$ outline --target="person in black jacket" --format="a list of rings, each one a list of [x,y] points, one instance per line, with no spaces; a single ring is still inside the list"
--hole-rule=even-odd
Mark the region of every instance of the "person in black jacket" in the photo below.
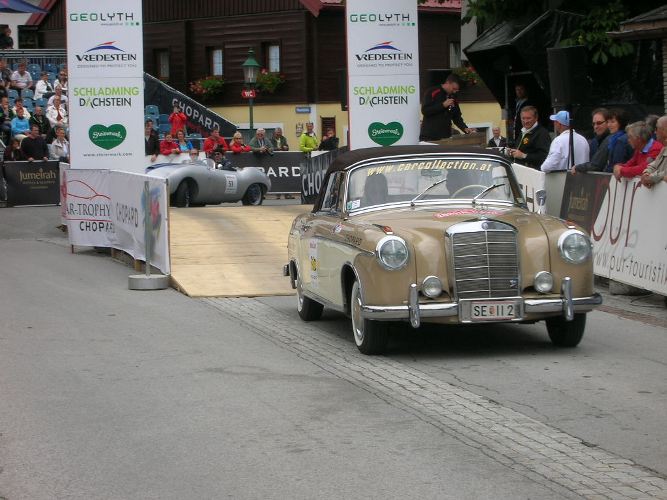
[[[49,160],[49,154],[47,144],[40,134],[39,125],[33,124],[30,130],[30,134],[21,141],[21,151],[27,161],[37,161],[41,160],[45,161]]]
[[[150,118],[145,121],[145,155],[151,157],[151,162],[154,162],[160,153],[160,149],[159,138],[157,134],[153,128],[153,122]]]
[[[526,106],[521,111],[521,118],[522,126],[518,147],[515,149],[509,149],[508,154],[514,158],[516,162],[538,170],[548,155],[551,143],[551,139],[548,131],[538,123],[538,113],[537,108],[530,106]]]
[[[475,131],[471,129],[463,121],[461,110],[455,98],[456,94],[460,88],[460,80],[458,76],[452,73],[446,78],[445,82],[438,86],[427,89],[422,102],[421,110],[423,117],[420,134],[420,141],[433,141],[451,137],[452,133],[452,122],[463,132],[467,134]]]
[[[515,89],[515,96],[514,113],[511,123],[511,134],[508,136],[513,147],[518,147],[518,142],[521,136],[522,123],[521,118],[521,112],[524,107],[529,106],[534,106],[534,103],[529,99],[525,83],[517,82],[514,87]]]
[[[340,138],[336,137],[333,128],[328,128],[325,135],[322,140],[318,149],[322,151],[328,151],[338,149],[339,139]]]
[[[487,147],[507,147],[507,139],[501,136],[500,127],[492,126],[492,131],[493,137],[487,142]]]

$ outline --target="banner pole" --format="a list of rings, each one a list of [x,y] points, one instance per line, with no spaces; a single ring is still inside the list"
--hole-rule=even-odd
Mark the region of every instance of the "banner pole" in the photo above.
[[[150,258],[152,251],[150,224],[151,223],[150,216],[150,201],[149,196],[150,194],[149,183],[146,179],[144,182],[144,226],[145,248],[145,272],[146,278],[150,278]]]
[[[155,274],[151,275],[150,269],[151,265],[150,261],[153,247],[151,238],[152,234],[151,221],[151,212],[150,185],[148,180],[144,180],[144,193],[142,207],[144,211],[144,242],[145,264],[145,274],[141,275],[129,275],[128,286],[129,290],[159,290],[169,288],[169,276],[161,274]]]

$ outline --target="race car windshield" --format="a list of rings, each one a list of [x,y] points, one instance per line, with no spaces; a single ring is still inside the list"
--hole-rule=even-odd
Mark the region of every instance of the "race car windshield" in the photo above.
[[[407,160],[376,163],[356,168],[351,172],[348,185],[347,210],[350,211],[388,204],[413,201],[413,203],[458,200],[470,201],[492,186],[497,186],[488,190],[482,198],[486,203],[495,201],[523,203],[520,191],[510,180],[506,167],[502,163],[486,159],[463,159],[422,158],[412,161]]]

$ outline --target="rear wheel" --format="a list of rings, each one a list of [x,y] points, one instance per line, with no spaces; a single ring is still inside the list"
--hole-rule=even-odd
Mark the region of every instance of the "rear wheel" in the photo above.
[[[247,189],[242,199],[242,205],[250,205],[257,206],[262,204],[263,200],[263,187],[259,184],[255,183],[250,185]]]
[[[179,185],[176,191],[175,196],[175,203],[176,207],[187,207],[191,206],[191,192],[190,187],[187,181],[182,181]]]
[[[586,322],[586,313],[575,314],[572,321],[567,321],[563,316],[546,319],[546,323],[548,334],[553,344],[559,347],[574,347],[579,344],[584,334]]]
[[[353,334],[355,342],[360,352],[367,355],[380,354],[385,352],[388,341],[388,327],[386,322],[366,319],[362,317],[361,308],[362,304],[361,295],[361,290],[358,281],[355,281],[352,288],[351,297],[351,313]]]
[[[301,281],[299,276],[297,276],[296,284],[297,298],[297,311],[302,320],[307,321],[315,321],[320,319],[323,311],[323,305],[318,302],[306,297],[303,293]]]

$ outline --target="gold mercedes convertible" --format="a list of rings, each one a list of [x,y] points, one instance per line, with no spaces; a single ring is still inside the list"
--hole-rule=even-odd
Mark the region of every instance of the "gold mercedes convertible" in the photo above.
[[[297,292],[297,311],[305,322],[319,319],[325,306],[350,315],[355,343],[363,354],[379,354],[385,350],[388,338],[388,322],[406,322],[416,329],[423,323],[470,324],[510,322],[531,323],[545,319],[549,339],[557,346],[575,347],[584,334],[587,313],[603,301],[593,288],[592,242],[581,227],[554,217],[530,213],[508,160],[490,150],[451,148],[425,145],[362,149],[340,155],[329,167],[313,211],[297,216],[290,230],[288,248],[289,261],[283,269]]]

